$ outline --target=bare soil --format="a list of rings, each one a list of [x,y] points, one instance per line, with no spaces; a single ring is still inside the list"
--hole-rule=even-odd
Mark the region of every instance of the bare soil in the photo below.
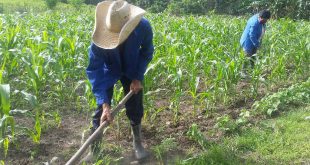
[[[228,114],[235,120],[238,116],[241,109],[250,108],[255,100],[247,98],[239,98],[229,105],[218,105],[216,112],[205,115],[203,111],[193,115],[193,106],[184,99],[180,104],[180,109],[178,115],[178,121],[174,122],[174,114],[172,109],[169,109],[169,100],[163,98],[155,101],[154,109],[164,108],[153,120],[150,116],[154,112],[144,119],[142,125],[142,132],[144,139],[144,145],[151,154],[150,158],[141,162],[136,161],[133,155],[132,146],[132,139],[130,131],[130,126],[123,110],[110,126],[104,135],[103,141],[105,146],[102,153],[119,159],[118,164],[168,164],[176,159],[185,159],[187,155],[197,153],[201,149],[199,145],[188,138],[186,134],[191,125],[195,123],[199,125],[200,130],[209,141],[218,141],[225,134],[218,130],[214,131],[214,126],[216,123],[216,117],[220,116],[224,114]],[[65,164],[78,149],[81,144],[82,135],[85,130],[89,130],[91,117],[89,113],[83,112],[79,113],[74,110],[68,110],[61,113],[62,120],[59,127],[49,127],[41,134],[41,140],[39,144],[34,144],[31,139],[23,134],[18,136],[14,143],[10,145],[7,157],[0,153],[0,159],[4,160],[6,164],[18,165],[41,164]],[[156,157],[156,153],[152,153],[152,147],[160,144],[165,138],[174,138],[177,143],[177,147],[164,154],[160,160]],[[22,118],[15,118],[17,125],[24,125],[33,127],[34,123],[28,118],[24,117]],[[241,92],[243,88],[249,88],[247,82],[241,82],[238,86]],[[262,87],[258,97],[260,98],[264,95],[266,90]]]
[[[62,121],[60,127],[56,127],[50,128],[46,131],[41,134],[41,139],[39,144],[35,144],[30,137],[24,135],[18,136],[14,143],[10,145],[7,157],[4,159],[7,164],[21,165],[34,164],[43,164],[52,160],[53,159],[60,164],[64,164],[70,154],[74,153],[77,148],[79,147],[82,133],[85,127],[87,127],[89,122],[86,120],[84,114],[66,113],[62,115]],[[15,118],[17,125],[33,125],[32,121],[29,121],[29,118]]]
[[[105,146],[104,149],[103,154],[109,155],[115,158],[119,158],[118,164],[165,164],[186,155],[189,150],[199,150],[199,146],[187,138],[186,133],[193,122],[199,124],[202,131],[206,131],[214,126],[214,121],[205,116],[196,117],[191,114],[191,107],[186,107],[186,102],[181,103],[179,121],[174,123],[173,118],[173,114],[171,110],[167,108],[158,115],[154,121],[143,120],[142,132],[144,140],[143,144],[150,153],[152,155],[146,160],[138,162],[134,157],[132,149],[132,139],[130,131],[130,125],[123,110],[110,126],[104,135],[103,140]],[[6,164],[19,165],[46,164],[52,162],[55,164],[65,164],[78,149],[80,147],[83,133],[85,130],[89,130],[90,122],[90,117],[88,114],[75,112],[71,113],[65,111],[62,115],[62,121],[60,127],[55,127],[49,128],[41,134],[41,140],[39,144],[35,144],[30,137],[23,135],[18,136],[14,143],[10,145],[7,157],[4,160],[3,155],[0,155]],[[171,150],[163,155],[160,161],[157,159],[155,153],[152,153],[152,147],[160,144],[165,138],[175,138],[175,140],[178,144],[177,148]],[[30,127],[35,124],[26,117],[17,118],[15,119],[17,125],[27,125]],[[164,106],[169,103],[166,101],[158,101],[161,103],[156,106]],[[86,138],[88,137],[86,132]]]

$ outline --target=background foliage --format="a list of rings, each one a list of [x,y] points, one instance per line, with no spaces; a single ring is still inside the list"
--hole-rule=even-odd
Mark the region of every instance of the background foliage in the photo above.
[[[127,1],[137,5],[149,10],[153,12],[162,12],[167,11],[174,14],[206,14],[213,11],[219,14],[230,14],[235,15],[252,14],[257,12],[263,9],[270,9],[276,18],[281,17],[288,17],[296,19],[309,19],[310,15],[310,1],[304,0],[129,0]],[[99,0],[85,0],[85,3],[91,4],[95,4],[101,1]]]
[[[209,14],[210,12],[219,14],[242,15],[248,15],[256,13],[263,9],[271,9],[274,18],[281,18],[286,17],[296,19],[304,19],[309,20],[310,16],[310,1],[306,0],[126,0],[129,2],[136,5],[148,10],[153,13],[166,12],[177,15],[192,14],[196,14],[200,15]],[[54,9],[57,3],[62,2],[60,6],[64,6],[67,4],[72,4],[77,7],[81,6],[82,3],[95,5],[103,0],[29,0],[26,4],[25,2],[21,3],[17,2],[20,0],[11,1],[7,0],[3,0],[3,2],[0,2],[0,13],[4,13],[10,11],[21,11],[19,12],[27,11],[34,4],[46,3],[48,9]],[[18,10],[12,9],[11,5],[19,8]],[[43,11],[40,8],[39,11]]]

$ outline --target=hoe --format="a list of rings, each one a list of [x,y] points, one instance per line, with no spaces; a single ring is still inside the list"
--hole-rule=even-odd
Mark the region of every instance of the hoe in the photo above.
[[[104,121],[96,130],[84,143],[81,147],[71,158],[66,164],[67,165],[74,165],[81,156],[92,142],[96,139],[96,137],[102,133],[105,127],[106,127],[110,124],[108,123],[110,122]],[[133,93],[131,90],[120,102],[112,111],[112,118],[116,116],[118,112],[122,109],[127,101],[133,94]]]

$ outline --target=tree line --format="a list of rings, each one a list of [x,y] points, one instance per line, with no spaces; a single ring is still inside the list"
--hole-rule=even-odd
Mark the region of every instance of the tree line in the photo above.
[[[155,13],[162,12],[168,12],[172,14],[178,15],[189,14],[195,14],[202,15],[207,14],[211,12],[218,14],[243,15],[246,14],[253,14],[263,9],[269,9],[272,13],[274,18],[281,18],[286,17],[294,19],[302,19],[309,20],[310,16],[310,0],[127,0],[128,2],[136,5]],[[103,0],[59,0],[65,2],[83,1],[87,4],[91,4],[95,5]]]

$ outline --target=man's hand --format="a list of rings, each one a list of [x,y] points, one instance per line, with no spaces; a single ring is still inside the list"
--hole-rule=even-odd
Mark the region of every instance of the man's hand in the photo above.
[[[134,94],[136,94],[143,88],[141,82],[142,81],[136,80],[132,80],[131,84],[130,85],[130,90],[132,90]]]
[[[101,116],[100,123],[101,124],[106,120],[108,122],[112,122],[113,120],[110,109],[111,109],[110,105],[106,104],[103,104],[102,106],[103,110],[102,108],[103,111]]]

